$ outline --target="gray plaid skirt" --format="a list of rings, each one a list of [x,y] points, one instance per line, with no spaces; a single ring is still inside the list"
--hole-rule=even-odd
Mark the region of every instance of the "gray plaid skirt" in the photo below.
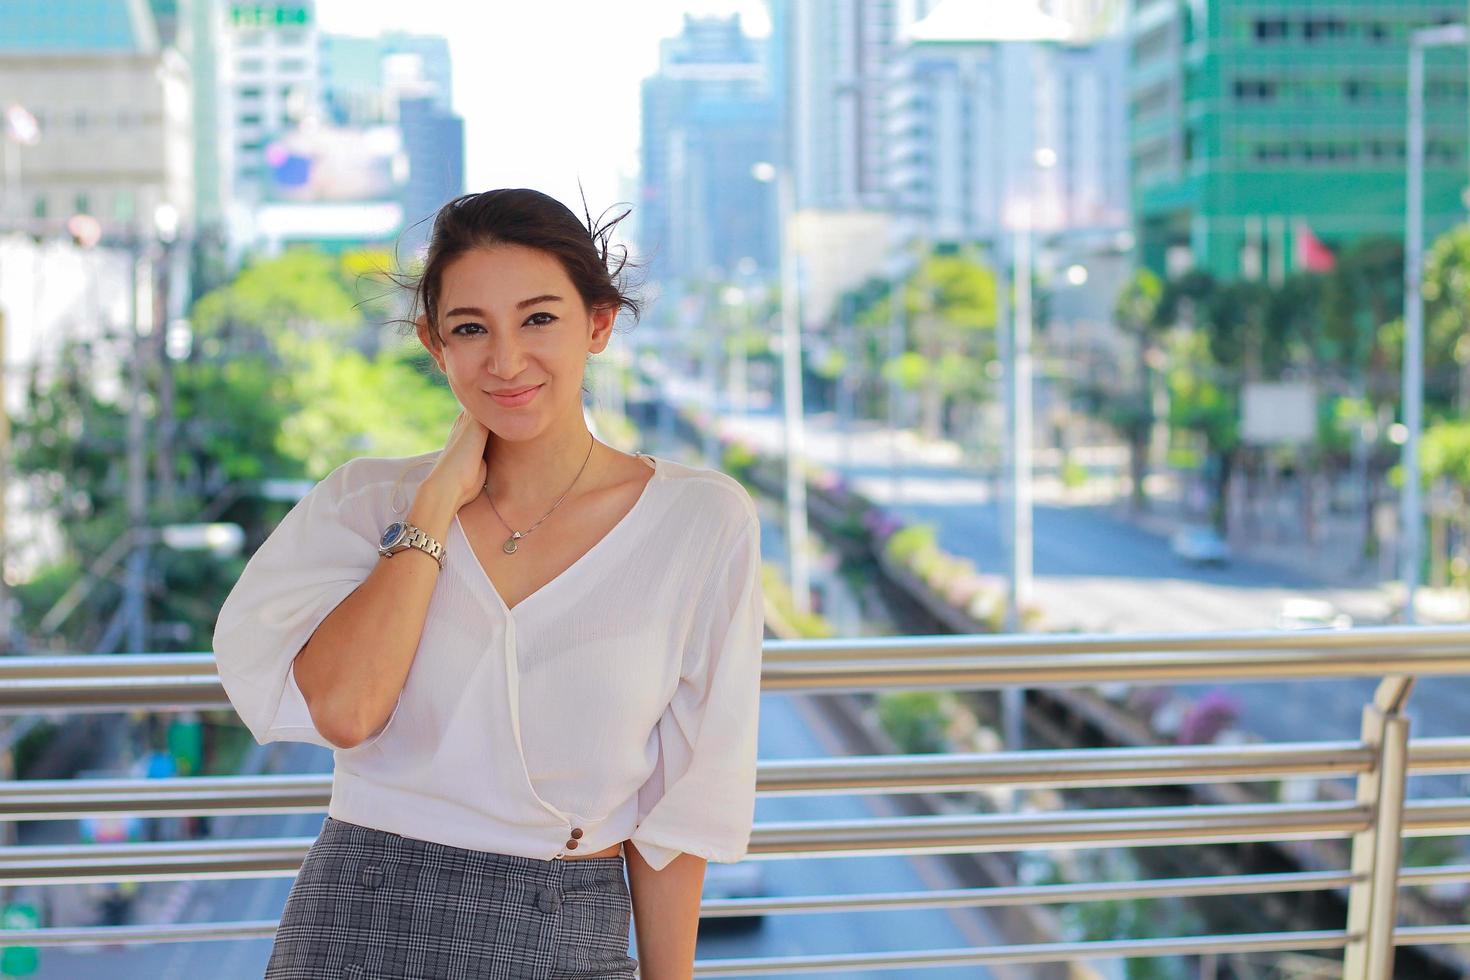
[[[575,859],[544,859],[459,848],[328,818],[305,858],[288,894],[265,975],[266,980],[485,978],[525,980],[571,980],[575,978],[634,978],[637,960],[628,954],[632,905],[621,855]]]

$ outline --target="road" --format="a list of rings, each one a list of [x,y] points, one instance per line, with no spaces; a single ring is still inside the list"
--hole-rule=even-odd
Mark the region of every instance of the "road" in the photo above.
[[[1284,598],[1302,596],[1327,599],[1362,626],[1383,622],[1389,610],[1379,589],[1333,587],[1308,575],[1240,557],[1223,568],[1192,565],[1172,554],[1166,538],[1123,519],[1107,504],[1068,504],[1052,482],[1038,482],[1033,518],[1035,599],[1045,612],[1049,629],[1112,633],[1193,632],[1273,629]],[[844,436],[830,415],[808,415],[804,443],[807,458],[841,472],[858,491],[909,520],[934,524],[938,542],[948,552],[971,559],[981,571],[1004,575],[1007,570],[992,483],[986,476],[967,468],[948,447],[907,438],[891,442],[885,430],[869,425]],[[1227,685],[1240,702],[1240,728],[1270,741],[1349,739],[1359,736],[1363,708],[1377,682],[1370,680],[1300,681]],[[1420,683],[1410,700],[1411,729],[1416,737],[1465,735],[1470,708],[1470,678],[1454,677]],[[721,430],[776,454],[783,451],[782,420],[776,412],[720,415]],[[1470,778],[1455,776],[1411,780],[1411,795],[1470,792]],[[669,378],[669,392],[676,400],[698,402],[703,395],[694,383]],[[889,455],[896,443],[902,464],[895,481]],[[1190,686],[1181,689],[1197,694],[1205,688]]]

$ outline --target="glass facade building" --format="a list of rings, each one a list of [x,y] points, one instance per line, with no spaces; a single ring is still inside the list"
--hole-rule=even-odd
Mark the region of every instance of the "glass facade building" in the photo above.
[[[1280,279],[1322,257],[1366,236],[1404,234],[1406,166],[1407,68],[1410,33],[1417,28],[1465,20],[1465,4],[1426,0],[1213,0],[1134,0],[1129,9],[1130,133],[1134,209],[1142,262],[1160,273],[1197,267],[1221,277]],[[1429,239],[1464,217],[1461,189],[1467,184],[1466,51],[1462,48],[1430,49],[1426,65],[1425,229]]]

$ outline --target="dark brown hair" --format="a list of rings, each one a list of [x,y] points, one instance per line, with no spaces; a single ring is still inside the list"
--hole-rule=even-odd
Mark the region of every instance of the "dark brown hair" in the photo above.
[[[458,196],[441,207],[434,218],[423,269],[415,275],[395,277],[405,287],[413,290],[414,299],[406,330],[412,331],[419,311],[426,314],[431,333],[438,338],[439,301],[443,270],[455,258],[474,249],[506,244],[521,245],[546,252],[558,259],[589,311],[614,307],[629,312],[636,320],[641,311],[641,302],[626,290],[622,281],[630,266],[625,245],[615,268],[608,268],[609,245],[612,229],[630,213],[630,208],[610,220],[595,222],[587,211],[585,224],[566,205],[543,193],[529,188],[504,188]]]

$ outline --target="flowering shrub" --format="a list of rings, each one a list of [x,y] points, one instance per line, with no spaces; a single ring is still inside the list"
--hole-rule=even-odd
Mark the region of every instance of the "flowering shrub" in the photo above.
[[[1240,716],[1240,703],[1238,698],[1221,689],[1212,689],[1190,705],[1185,712],[1177,734],[1177,741],[1181,744],[1207,744],[1215,741],[1219,734],[1234,724]]]

